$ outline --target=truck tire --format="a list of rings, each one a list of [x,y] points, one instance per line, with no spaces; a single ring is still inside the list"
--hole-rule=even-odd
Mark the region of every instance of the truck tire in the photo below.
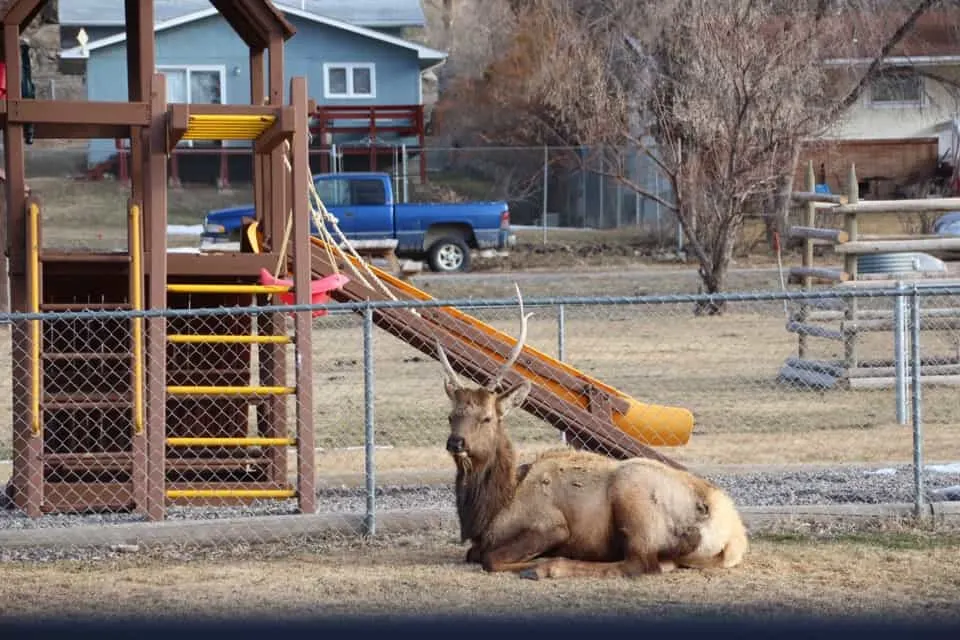
[[[436,272],[447,272],[468,271],[470,266],[470,249],[464,240],[460,237],[448,236],[435,241],[429,248],[427,257],[430,268]]]

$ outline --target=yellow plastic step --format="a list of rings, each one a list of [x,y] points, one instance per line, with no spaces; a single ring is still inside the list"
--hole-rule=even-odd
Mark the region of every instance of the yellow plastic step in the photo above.
[[[288,344],[292,343],[292,339],[288,336],[280,335],[238,335],[216,334],[170,334],[167,336],[168,342],[178,344]]]
[[[295,387],[283,386],[212,386],[167,386],[166,391],[170,395],[286,395],[295,393]]]
[[[296,489],[170,489],[165,491],[167,499],[184,498],[188,499],[193,498],[275,498],[279,499],[297,497]]]
[[[230,437],[168,437],[165,443],[169,446],[220,446],[224,447],[231,446],[292,446],[296,444],[296,440],[292,438],[246,437],[228,438]]]
[[[218,293],[229,294],[269,294],[289,292],[292,288],[288,285],[265,285],[243,284],[198,284],[176,283],[174,284],[168,284],[166,288],[168,293],[210,293],[214,294]]]

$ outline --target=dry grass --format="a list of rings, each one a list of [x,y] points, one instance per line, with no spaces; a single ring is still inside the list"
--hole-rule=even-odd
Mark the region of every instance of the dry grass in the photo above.
[[[509,574],[486,574],[461,562],[463,549],[449,533],[317,546],[307,551],[281,554],[270,548],[248,550],[242,557],[231,557],[231,550],[216,550],[211,557],[183,560],[181,555],[130,557],[96,562],[65,561],[42,565],[7,563],[0,572],[0,617],[188,617],[221,616],[235,618],[311,615],[421,615],[444,614],[509,616],[518,614],[685,615],[714,611],[751,616],[798,614],[821,616],[874,615],[935,619],[955,616],[956,596],[960,583],[960,538],[950,534],[935,536],[912,532],[890,532],[880,535],[841,535],[823,541],[804,536],[758,537],[743,566],[731,571],[686,571],[640,579],[526,581]]]

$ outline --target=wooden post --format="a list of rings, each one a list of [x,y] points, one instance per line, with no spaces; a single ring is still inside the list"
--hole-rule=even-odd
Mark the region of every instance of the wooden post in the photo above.
[[[255,152],[252,142],[251,147],[253,170],[253,183],[255,214],[255,219],[259,221],[261,233],[267,234],[270,230],[264,228],[263,217],[265,208],[264,199],[264,186],[263,182],[266,169],[263,156]],[[251,48],[249,56],[250,64],[250,81],[251,105],[262,105],[266,97],[266,92],[264,74],[264,50]]]
[[[276,253],[283,239],[284,227],[288,207],[283,186],[286,173],[284,158],[285,151],[282,145],[273,149],[266,160],[269,175],[268,182],[271,186],[271,193],[265,197],[264,204],[266,208],[263,231],[268,240],[272,252]],[[283,104],[284,66],[284,42],[278,35],[272,39],[268,48],[268,86],[269,104],[278,107]]]
[[[145,226],[152,243],[149,259],[149,286],[148,303],[151,310],[166,309],[167,251],[166,231],[167,225],[166,116],[166,83],[163,74],[154,74],[151,95],[152,124],[144,131],[145,157]],[[148,471],[146,511],[149,520],[162,520],[165,514],[166,402],[166,317],[152,317],[148,319],[147,344],[147,412],[146,416]]]
[[[302,77],[291,78],[290,89],[290,100],[294,109],[295,130],[291,145],[293,226],[292,232],[294,267],[295,302],[299,305],[308,305],[311,301],[311,261],[310,220],[308,193],[309,165],[307,127],[307,96],[306,79]],[[315,438],[313,422],[312,391],[312,313],[308,310],[296,312],[295,320],[296,342],[296,395],[298,478],[298,494],[300,513],[313,513],[316,508],[315,483]]]
[[[814,244],[812,238],[805,238],[802,264],[803,268],[813,268]],[[815,227],[816,221],[816,203],[812,201],[806,204],[805,209],[804,225],[808,227]],[[814,170],[812,160],[809,159],[805,179],[805,189],[809,192],[814,192],[816,187]],[[801,332],[798,337],[798,357],[802,359],[807,356],[807,335]],[[808,306],[805,301],[801,302],[798,320],[802,323],[806,321]],[[812,289],[813,279],[810,275],[805,275],[803,279],[803,290],[807,291]]]
[[[151,85],[155,64],[153,25],[154,0],[125,0],[125,21],[127,33],[127,62],[128,100],[132,102],[143,102],[151,99]],[[144,221],[151,218],[144,215],[145,193],[145,149],[150,141],[145,139],[145,128],[132,126],[130,133],[130,185],[131,189],[128,212],[134,204],[139,208],[137,224],[135,229],[132,215],[128,217],[128,250],[131,257],[130,289],[129,293],[131,306],[135,304],[134,295],[139,291],[140,298],[139,303],[143,306],[143,293],[146,280],[142,261],[144,252],[149,250],[150,242],[144,239]],[[134,508],[137,513],[147,515],[149,472],[146,422],[143,430],[137,433],[135,416],[131,441],[131,474]],[[131,348],[135,347],[134,342],[139,339],[141,350],[143,346],[142,328],[145,321],[141,318],[139,322],[141,333],[140,337],[134,335],[133,326],[137,322],[131,323]],[[143,383],[135,374],[136,363],[131,365],[131,389],[136,393],[136,386]],[[139,257],[140,274],[134,273],[133,258],[136,253]],[[126,158],[121,153],[119,160],[125,164]],[[141,413],[139,420],[145,419]],[[146,390],[141,387],[141,394]]]
[[[857,337],[856,332],[848,332],[844,337],[844,359],[845,365],[848,370],[858,366],[857,349]],[[855,164],[851,163],[848,178],[847,190],[849,204],[857,204],[859,200],[859,190],[856,172]],[[858,226],[857,213],[845,213],[845,228],[850,242],[856,242],[858,238]],[[844,258],[844,269],[853,281],[857,280],[857,254],[846,254]],[[846,305],[845,320],[849,322],[855,319],[857,311],[857,298],[847,298]]]
[[[31,517],[40,517],[43,492],[42,438],[33,436],[31,429],[28,387],[22,387],[31,379],[27,356],[30,352],[30,336],[26,322],[13,323],[11,334],[13,431],[13,469],[14,503]],[[10,311],[19,312],[27,311],[28,300],[26,250],[28,245],[26,218],[25,138],[23,124],[6,122],[4,128],[4,147],[6,178],[6,212],[5,243],[9,257]],[[6,65],[8,99],[20,99],[22,74],[19,25],[15,24],[4,24],[4,60]]]

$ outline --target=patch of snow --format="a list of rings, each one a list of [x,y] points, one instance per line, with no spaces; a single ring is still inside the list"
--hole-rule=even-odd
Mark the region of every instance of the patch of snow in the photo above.
[[[948,501],[960,501],[960,484],[936,489],[932,491],[933,494]]]
[[[168,235],[178,235],[197,236],[201,235],[203,228],[203,224],[189,225],[185,225],[169,224],[167,227],[167,231]]]
[[[865,472],[866,475],[896,475],[897,471],[895,468],[881,468]]]
[[[941,465],[927,465],[925,468],[927,472],[950,474],[960,474],[960,462]]]
[[[194,254],[198,254],[202,253],[199,248],[191,247],[174,247],[172,248],[168,248],[167,253],[179,253]]]
[[[591,227],[574,227],[552,226],[547,226],[548,231],[578,231],[583,232],[596,231],[596,229]],[[511,224],[511,229],[516,230],[525,230],[529,231],[542,230],[544,226],[540,225],[525,225]]]

